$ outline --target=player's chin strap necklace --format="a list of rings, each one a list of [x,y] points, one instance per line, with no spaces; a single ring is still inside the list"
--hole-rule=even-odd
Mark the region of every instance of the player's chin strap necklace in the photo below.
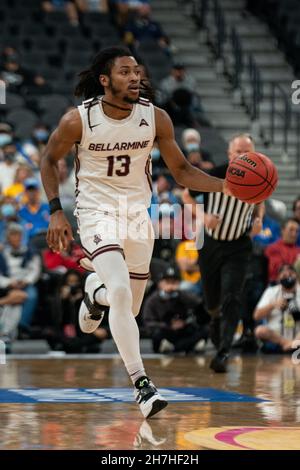
[[[91,131],[92,131],[93,126],[91,126],[90,113],[92,107],[98,103],[99,103],[99,101],[98,97],[95,97],[94,99],[89,102],[87,113],[88,115],[88,124]],[[131,113],[132,109],[130,108],[123,108],[116,105],[108,102],[102,99],[101,100],[101,101],[109,106],[116,108],[120,110],[128,112],[129,110]]]
[[[105,104],[114,108],[116,108],[123,111],[132,111],[132,108],[124,108],[108,102],[102,99],[102,103],[106,103]]]

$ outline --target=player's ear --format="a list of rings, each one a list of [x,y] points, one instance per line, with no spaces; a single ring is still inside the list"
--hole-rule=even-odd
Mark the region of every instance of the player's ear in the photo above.
[[[100,83],[103,87],[107,87],[109,84],[109,77],[106,75],[100,75],[99,78]]]

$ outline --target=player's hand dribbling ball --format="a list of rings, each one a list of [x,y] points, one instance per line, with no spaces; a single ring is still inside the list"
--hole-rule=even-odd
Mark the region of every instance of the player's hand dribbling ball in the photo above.
[[[248,152],[248,153],[241,155],[230,161],[226,175],[226,185],[232,195],[242,201],[250,204],[262,202],[271,196],[277,185],[278,179],[277,169],[273,162],[266,156],[257,152]]]

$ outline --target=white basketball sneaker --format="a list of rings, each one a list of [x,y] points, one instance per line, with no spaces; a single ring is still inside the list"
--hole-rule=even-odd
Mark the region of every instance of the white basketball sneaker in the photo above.
[[[163,409],[168,405],[168,402],[161,396],[156,388],[149,378],[144,376],[137,380],[135,384],[135,389],[134,393],[135,399],[139,405],[142,413],[145,418],[150,418]]]
[[[88,276],[85,283],[85,293],[84,298],[81,303],[79,311],[79,325],[82,332],[87,333],[92,333],[98,328],[102,321],[105,313],[108,312],[109,308],[108,306],[101,305],[95,301],[95,296],[96,292],[100,289],[106,287],[102,283],[99,287],[99,279],[96,273]],[[92,291],[92,301],[90,297]]]

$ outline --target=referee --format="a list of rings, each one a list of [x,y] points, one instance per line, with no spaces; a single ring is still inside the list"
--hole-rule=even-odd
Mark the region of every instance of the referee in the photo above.
[[[199,260],[206,306],[211,318],[211,340],[217,349],[217,353],[212,360],[210,366],[215,372],[226,372],[229,353],[241,313],[241,299],[246,276],[247,265],[252,251],[252,243],[249,234],[254,235],[261,232],[264,204],[257,205],[244,203],[234,197],[219,193],[204,193],[204,221],[205,225],[204,244],[200,252]],[[254,143],[251,136],[247,134],[240,134],[233,137],[229,143],[228,154],[229,161],[241,154],[254,151]],[[221,178],[225,178],[228,163],[211,169],[210,174]],[[189,191],[191,198],[197,197],[200,193]],[[188,198],[183,202],[188,202]]]

